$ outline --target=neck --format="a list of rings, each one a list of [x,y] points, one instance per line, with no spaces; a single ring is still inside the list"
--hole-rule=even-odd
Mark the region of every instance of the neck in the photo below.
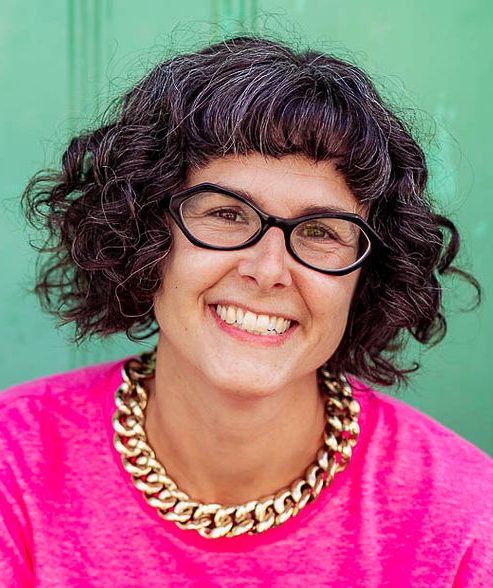
[[[298,477],[304,477],[306,468],[313,462],[321,445],[325,421],[323,400],[319,392],[315,373],[267,395],[239,395],[212,386],[191,369],[182,372],[158,348],[155,379],[148,381],[149,398],[146,413],[146,433],[159,461],[163,464],[169,476],[194,500],[207,503],[239,504],[271,494],[289,485]]]

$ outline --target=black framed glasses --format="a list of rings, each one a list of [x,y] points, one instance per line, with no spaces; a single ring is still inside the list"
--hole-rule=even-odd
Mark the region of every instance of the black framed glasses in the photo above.
[[[268,215],[242,196],[220,186],[210,183],[201,183],[171,196],[164,205],[182,232],[194,245],[211,250],[239,250],[255,245],[271,227],[278,227],[283,231],[287,250],[297,261],[307,267],[329,275],[345,275],[359,268],[365,261],[375,247],[383,246],[383,242],[373,228],[357,214],[347,212],[322,212],[289,219]]]

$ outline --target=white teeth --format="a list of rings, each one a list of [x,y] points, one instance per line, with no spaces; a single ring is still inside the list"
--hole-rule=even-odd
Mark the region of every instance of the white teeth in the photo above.
[[[232,324],[236,322],[236,312],[234,307],[230,306],[227,308],[226,319],[225,319],[228,324]]]
[[[245,311],[232,305],[225,306],[216,305],[216,312],[220,318],[229,324],[233,324],[243,330],[257,334],[273,336],[284,332],[291,326],[291,321],[280,317],[264,315],[257,315],[250,311]]]
[[[256,330],[259,332],[266,332],[268,328],[269,320],[269,316],[265,315],[260,315],[257,317],[256,326]]]
[[[277,317],[275,329],[278,332],[283,332],[285,322],[283,318],[279,317],[278,319]]]
[[[257,315],[249,311],[247,311],[244,316],[241,327],[246,330],[251,331],[255,331],[256,329]]]

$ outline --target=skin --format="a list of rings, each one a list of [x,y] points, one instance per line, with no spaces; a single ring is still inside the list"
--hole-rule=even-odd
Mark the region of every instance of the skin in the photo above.
[[[151,381],[146,426],[150,443],[169,474],[185,492],[198,501],[237,504],[275,492],[303,474],[321,445],[324,422],[323,404],[316,381],[316,370],[334,353],[343,336],[359,270],[345,276],[327,276],[299,264],[286,250],[282,231],[272,227],[255,246],[239,251],[212,251],[193,246],[171,220],[173,247],[165,262],[163,286],[155,298],[155,316],[160,327],[155,378]],[[208,182],[248,191],[263,211],[282,217],[299,216],[304,205],[334,206],[364,215],[360,205],[331,162],[315,163],[299,155],[267,160],[259,154],[238,157],[230,156],[214,160],[204,167],[189,173],[187,186]],[[264,345],[260,342],[240,340],[221,330],[211,313],[210,305],[233,301],[246,309],[295,318],[297,323],[290,336],[278,345]]]

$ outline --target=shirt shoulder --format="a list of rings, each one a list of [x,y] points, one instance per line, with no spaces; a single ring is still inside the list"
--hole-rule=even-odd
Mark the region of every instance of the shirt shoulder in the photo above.
[[[6,410],[10,407],[27,402],[41,402],[50,396],[55,395],[62,401],[66,399],[74,399],[81,396],[83,392],[92,393],[97,392],[106,379],[116,370],[121,369],[124,359],[116,361],[108,362],[81,367],[73,370],[49,375],[11,386],[0,392],[0,410]]]
[[[115,392],[121,381],[121,369],[125,360],[121,360],[84,367],[40,378],[10,387],[0,393],[0,450],[6,457],[4,466],[10,461],[13,469],[26,471],[38,464],[40,469],[54,463],[66,449],[78,447],[88,439],[101,437],[105,407],[110,400],[110,392]]]
[[[81,368],[41,378],[13,386],[0,393],[0,532],[0,576],[12,585],[14,574],[29,586],[34,585],[34,562],[51,573],[51,549],[63,553],[65,562],[71,562],[74,550],[66,547],[72,539],[72,528],[82,534],[85,526],[99,525],[102,530],[107,496],[102,494],[100,479],[103,471],[108,485],[115,484],[110,475],[115,476],[109,439],[105,427],[105,411],[121,381],[120,371],[125,360],[120,360]],[[90,512],[96,521],[79,519],[81,512]],[[48,551],[44,552],[44,545],[50,546]]]
[[[411,406],[402,400],[375,390],[355,380],[353,393],[362,406],[360,444],[361,470],[363,478],[370,476],[367,470],[375,473],[372,482],[376,488],[381,488],[383,499],[402,509],[412,507],[427,516],[438,512],[440,518],[452,520],[475,533],[486,536],[493,524],[493,459],[479,448],[430,416]]]
[[[396,441],[409,443],[410,455],[416,454],[411,449],[416,448],[426,449],[427,453],[459,467],[463,464],[467,468],[476,467],[485,468],[488,473],[493,473],[493,459],[482,450],[466,439],[431,416],[412,406],[404,400],[370,388],[366,388],[369,403],[373,405],[375,411],[372,417],[378,419],[372,424],[379,425],[379,433],[387,438],[388,442]]]

